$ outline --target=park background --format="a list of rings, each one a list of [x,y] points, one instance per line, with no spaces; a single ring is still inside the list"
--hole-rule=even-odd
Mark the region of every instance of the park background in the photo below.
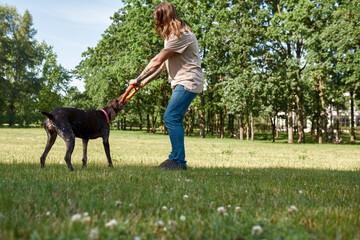
[[[171,149],[162,118],[171,93],[166,73],[141,90],[111,124],[110,147],[115,169],[108,169],[101,139],[90,141],[88,168],[81,169],[82,146],[77,142],[72,158],[75,171],[70,173],[64,162],[65,144],[60,140],[56,142],[48,157],[45,169],[40,168],[39,158],[44,149],[47,136],[41,125],[44,117],[36,113],[35,109],[46,111],[65,106],[86,109],[101,109],[111,99],[123,93],[129,80],[137,76],[152,57],[162,49],[163,42],[153,31],[152,9],[161,1],[139,0],[122,1],[121,9],[114,9],[110,24],[104,31],[96,46],[90,46],[82,55],[82,59],[74,69],[67,69],[60,64],[53,46],[36,39],[36,30],[33,25],[31,11],[20,12],[11,4],[0,4],[0,168],[0,239],[356,239],[360,238],[359,158],[360,152],[356,138],[359,128],[359,90],[360,2],[351,0],[223,1],[173,1],[180,15],[190,26],[198,39],[206,83],[205,90],[193,101],[184,121],[186,136],[185,142],[189,169],[185,171],[163,171],[154,167],[164,160]],[[81,91],[70,84],[75,80],[84,81],[85,90]],[[316,144],[341,141],[341,144]]]
[[[186,114],[185,129],[187,135],[214,136],[218,138],[231,137],[254,140],[256,134],[274,141],[285,137],[289,143],[317,142],[321,143],[341,141],[356,143],[356,127],[360,124],[359,105],[359,48],[359,1],[199,1],[195,2],[173,1],[178,8],[179,14],[191,27],[198,39],[206,83],[204,91],[195,100]],[[38,109],[46,111],[65,106],[86,109],[100,109],[111,99],[120,95],[125,91],[129,80],[135,78],[152,58],[163,48],[163,42],[153,29],[152,10],[160,1],[122,1],[122,8],[114,11],[110,24],[95,47],[90,47],[82,55],[82,59],[74,69],[65,69],[57,60],[57,53],[44,41],[38,41],[30,12],[19,13],[15,6],[1,4],[2,15],[1,24],[0,104],[1,108],[0,121],[1,125],[27,127],[40,125],[43,118],[33,110]],[[113,123],[114,127],[120,129],[140,129],[148,132],[167,133],[163,119],[163,115],[171,94],[166,72],[159,79],[140,91]],[[85,91],[81,91],[69,84],[76,79],[84,82]]]

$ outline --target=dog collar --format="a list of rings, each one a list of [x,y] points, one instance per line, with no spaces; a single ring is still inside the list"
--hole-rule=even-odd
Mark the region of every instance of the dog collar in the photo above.
[[[109,119],[109,116],[108,115],[104,109],[101,109],[101,111],[105,114],[107,121],[108,125],[110,121]]]

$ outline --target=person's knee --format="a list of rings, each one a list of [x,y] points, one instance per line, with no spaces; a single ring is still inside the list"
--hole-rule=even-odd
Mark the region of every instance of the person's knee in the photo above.
[[[180,117],[176,114],[168,113],[170,112],[165,112],[164,117],[163,115],[164,119],[165,125],[167,128],[176,127],[177,125],[181,125],[182,123],[181,117]]]

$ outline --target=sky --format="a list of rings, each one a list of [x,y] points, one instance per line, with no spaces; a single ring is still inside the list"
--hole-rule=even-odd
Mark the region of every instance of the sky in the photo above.
[[[82,59],[81,54],[86,51],[89,47],[95,47],[104,32],[112,22],[110,18],[115,12],[123,6],[121,0],[28,0],[0,0],[0,4],[5,4],[16,7],[18,11],[22,16],[27,9],[33,17],[33,28],[37,30],[36,39],[40,42],[44,41],[49,45],[53,46],[54,51],[58,57],[58,63],[68,70],[72,70],[79,64]],[[84,91],[84,83],[80,80],[73,79],[71,86],[76,86],[80,91]]]

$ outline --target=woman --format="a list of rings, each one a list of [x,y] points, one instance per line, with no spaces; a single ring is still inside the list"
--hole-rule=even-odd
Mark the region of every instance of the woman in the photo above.
[[[176,169],[186,170],[187,166],[185,157],[183,119],[189,106],[198,93],[202,92],[204,83],[203,73],[202,73],[197,40],[190,27],[186,25],[184,21],[180,19],[174,6],[168,2],[162,2],[154,10],[153,14],[155,25],[155,30],[165,41],[165,47],[150,62],[138,78],[130,81],[128,84],[143,88],[146,84],[160,76],[166,65],[169,76],[169,81],[173,90],[171,97],[164,116],[165,124],[168,130],[172,148],[169,158],[160,164],[159,167],[169,170],[178,170]]]

